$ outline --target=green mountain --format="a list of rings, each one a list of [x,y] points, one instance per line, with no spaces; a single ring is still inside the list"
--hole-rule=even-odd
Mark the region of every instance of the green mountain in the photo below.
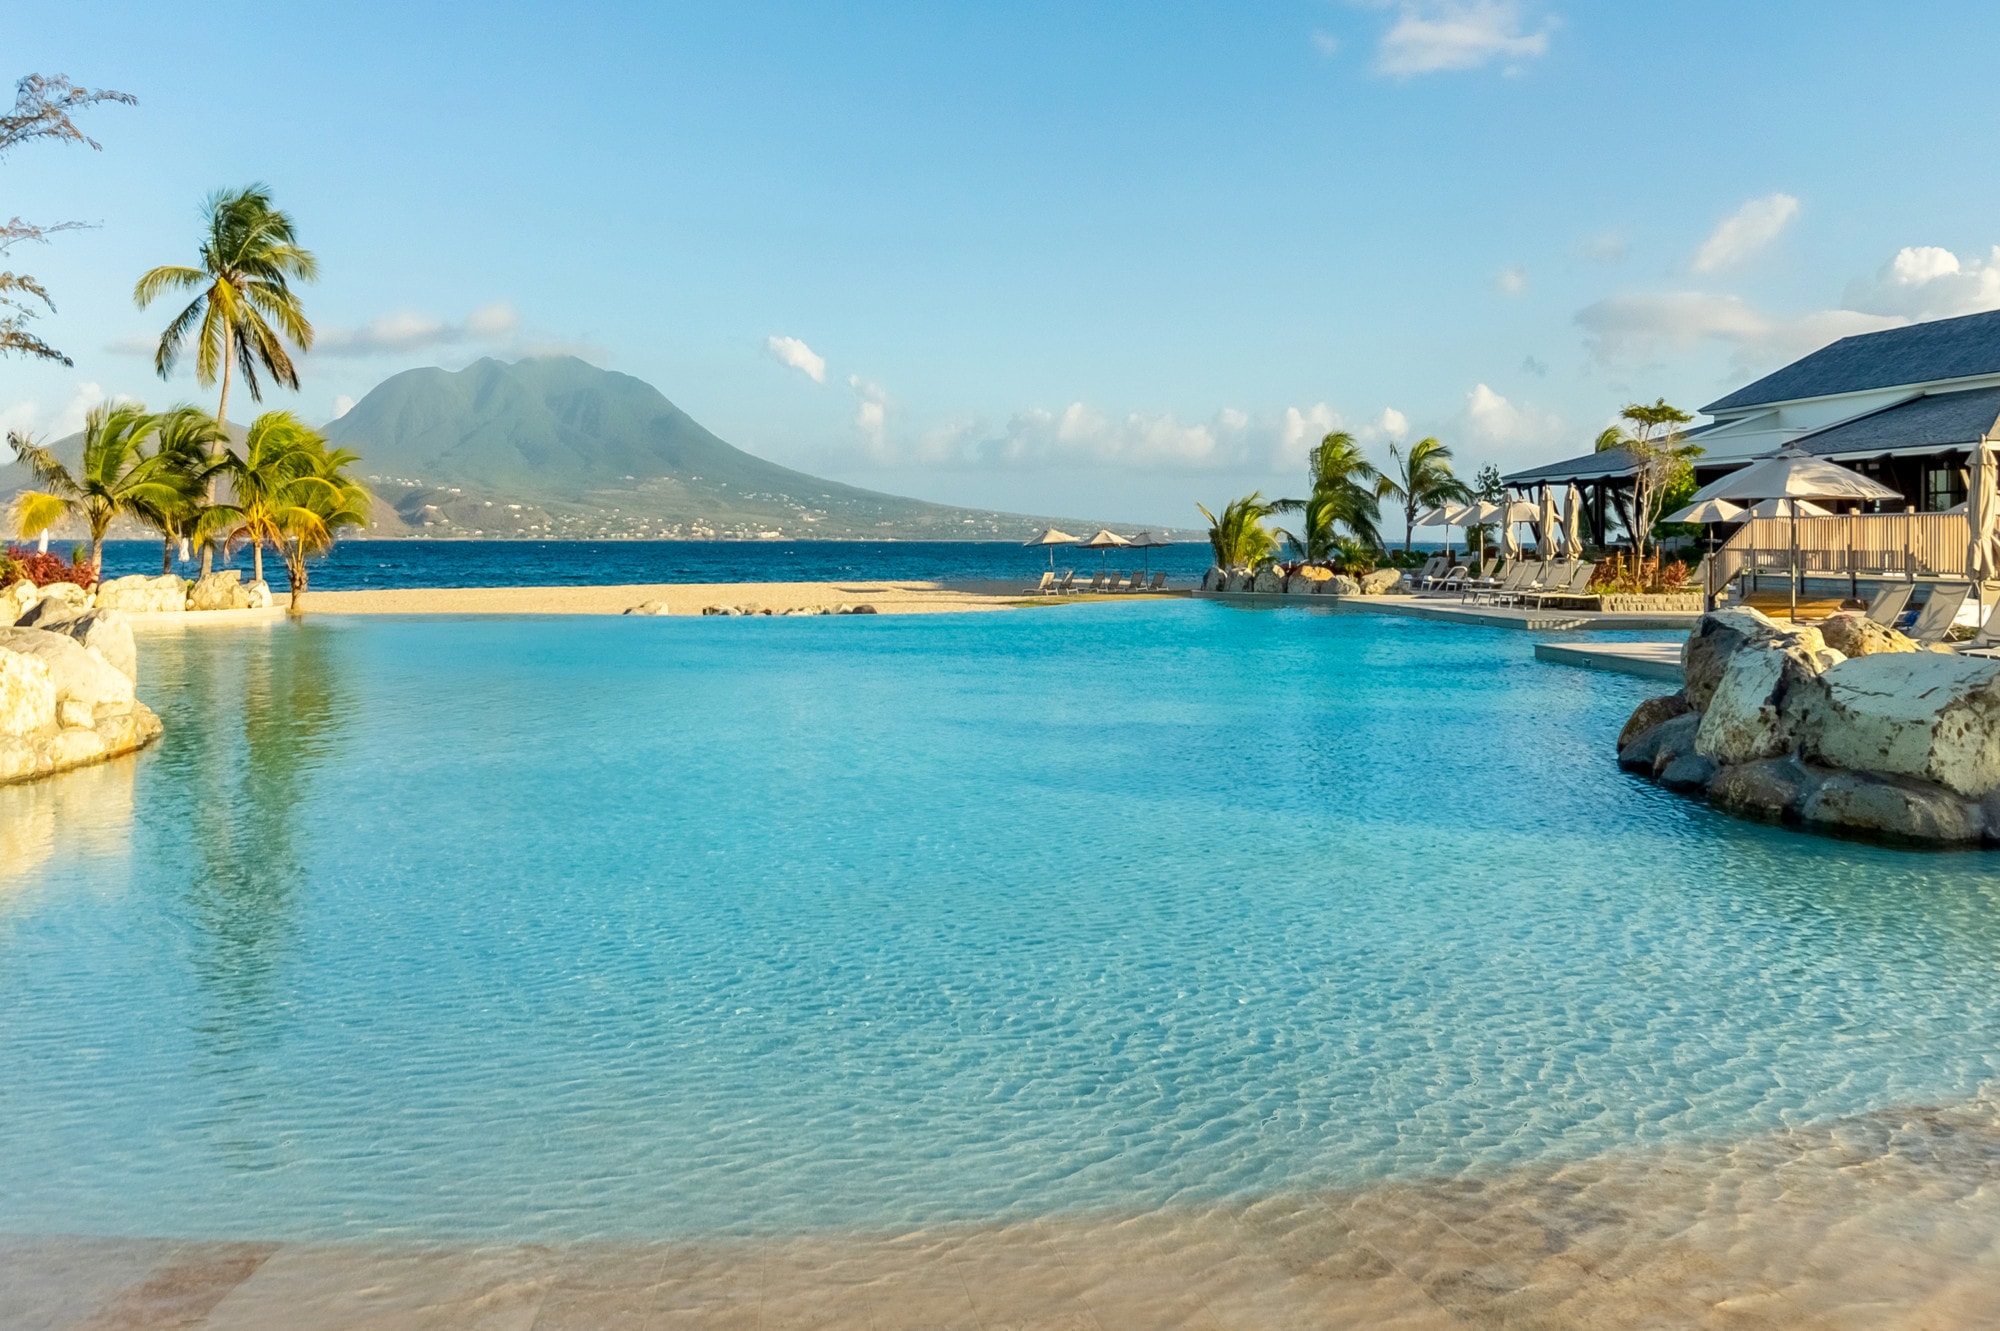
[[[594,536],[997,539],[1024,537],[1039,520],[1019,515],[930,504],[822,480],[763,460],[723,442],[647,383],[567,356],[504,363],[485,358],[460,371],[420,368],[391,376],[325,430],[330,440],[361,455],[360,470],[397,517],[382,514],[378,532],[397,521],[414,532],[436,535],[589,537]]]

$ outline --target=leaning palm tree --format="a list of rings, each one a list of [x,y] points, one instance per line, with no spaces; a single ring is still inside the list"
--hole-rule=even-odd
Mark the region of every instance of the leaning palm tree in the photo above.
[[[309,453],[310,468],[286,483],[275,512],[284,538],[281,547],[290,583],[290,613],[299,614],[308,584],[308,557],[330,548],[344,530],[366,524],[371,497],[363,485],[348,470],[360,459],[349,450],[326,451],[322,446]]]
[[[157,417],[155,455],[184,480],[179,500],[156,507],[143,506],[134,512],[138,520],[160,533],[163,539],[162,575],[172,573],[177,551],[183,559],[190,541],[205,541],[225,529],[234,509],[209,502],[210,483],[219,468],[224,433],[216,419],[196,407],[181,404]]]
[[[274,411],[261,414],[249,426],[241,453],[231,450],[219,466],[229,477],[234,498],[227,538],[229,545],[248,544],[253,552],[253,578],[263,581],[263,553],[266,546],[283,553],[287,541],[286,510],[297,503],[298,496],[292,493],[293,482],[314,472],[316,458],[325,453],[325,439],[288,412]]]
[[[1264,501],[1258,492],[1226,504],[1220,519],[1202,505],[1196,505],[1210,524],[1209,537],[1217,566],[1226,569],[1234,567],[1256,567],[1270,560],[1276,549],[1276,540],[1273,533],[1263,525],[1263,520],[1275,511],[1274,506]]]
[[[316,280],[316,256],[297,245],[292,218],[273,206],[268,188],[254,184],[242,190],[217,192],[206,203],[207,230],[197,266],[164,265],[146,272],[134,287],[134,301],[142,308],[169,290],[195,291],[194,297],[170,322],[156,345],[155,368],[163,379],[170,376],[190,341],[194,344],[197,381],[205,387],[221,381],[216,421],[225,429],[233,371],[239,371],[253,400],[261,401],[260,367],[276,384],[296,390],[300,384],[287,342],[303,353],[312,347],[314,332],[290,283]],[[213,547],[203,554],[203,573],[209,572]]]
[[[1450,448],[1434,437],[1427,437],[1413,444],[1405,455],[1393,443],[1389,449],[1395,464],[1395,474],[1384,478],[1388,494],[1396,496],[1403,503],[1406,531],[1404,555],[1411,552],[1414,526],[1419,509],[1435,508],[1446,503],[1469,503],[1473,497],[1470,488],[1452,472]]]
[[[101,573],[104,535],[113,521],[122,516],[137,516],[154,507],[174,503],[184,487],[184,479],[155,454],[146,454],[143,445],[156,429],[156,419],[137,404],[100,404],[86,417],[81,464],[74,473],[43,446],[18,433],[9,435],[9,443],[41,489],[22,492],[15,502],[18,523],[31,511],[46,516],[59,504],[63,513],[81,518],[86,526],[92,568]]]

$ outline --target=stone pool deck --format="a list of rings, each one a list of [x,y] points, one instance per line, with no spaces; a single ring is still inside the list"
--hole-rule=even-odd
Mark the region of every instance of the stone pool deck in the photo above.
[[[1535,644],[1534,653],[1538,660],[1659,680],[1679,685],[1683,680],[1681,657],[1683,641],[1676,640],[1663,642],[1565,643],[1544,642]]]
[[[1489,627],[1541,631],[1600,630],[1690,630],[1700,617],[1696,612],[1603,612],[1468,604],[1455,597],[1428,597],[1404,595],[1333,597],[1288,596],[1280,593],[1223,593],[1195,591],[1193,598],[1248,606],[1291,607],[1338,613],[1376,614]]]
[[[1134,1331],[1333,1327],[1428,1328],[1946,1328],[1992,1326],[2000,1295],[2000,1107],[1976,1100],[1953,1106],[1913,1106],[1735,1140],[1596,1156],[1557,1166],[1128,1215],[1077,1215],[879,1235],[841,1234],[669,1244],[399,1246],[0,1236],[0,1326],[12,1331],[350,1331],[666,1331],[673,1328],[799,1328]]]

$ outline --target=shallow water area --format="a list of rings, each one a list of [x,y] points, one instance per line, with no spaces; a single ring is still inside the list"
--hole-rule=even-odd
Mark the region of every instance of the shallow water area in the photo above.
[[[690,1254],[808,1251],[874,1273],[901,1242],[961,1245],[1047,1233],[1076,1270],[1122,1270],[1127,1237],[1202,1289],[1323,1277],[1353,1232],[1432,1308],[1497,1318],[1508,1305],[1446,1297],[1446,1231],[1502,1254],[1494,1288],[1553,1290],[1551,1233],[1598,1235],[1577,1269],[1595,1274],[1677,1251],[1801,1296],[1767,1237],[1795,1227],[1792,1261],[1925,1233],[1925,1299],[1991,1274],[1991,1083],[2000,1030],[2000,856],[1882,850],[1733,821],[1616,773],[1610,740],[1647,683],[1534,662],[1528,634],[1367,616],[1173,602],[914,620],[321,620],[148,639],[140,682],[168,735],[139,760],[0,792],[0,1230],[45,1255],[81,1234],[156,1242],[128,1289],[218,1242],[264,1251],[235,1298],[289,1263],[374,1245],[457,1254],[531,1251]],[[1909,1122],[1950,1122],[1953,1143],[1907,1168]],[[548,1296],[566,1276],[522,1272],[501,1265]],[[1526,1238],[1507,1215],[1556,1216]]]

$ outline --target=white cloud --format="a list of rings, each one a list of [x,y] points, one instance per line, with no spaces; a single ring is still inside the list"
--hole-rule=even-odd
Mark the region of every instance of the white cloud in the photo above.
[[[354,397],[342,394],[335,397],[331,419],[336,420],[344,416],[352,409],[356,402]]]
[[[2000,308],[2000,246],[1995,246],[1985,261],[1961,261],[1952,251],[1936,246],[1903,247],[1872,279],[1858,279],[1848,285],[1843,302],[1852,309],[1922,321]]]
[[[1323,58],[1330,58],[1336,54],[1340,48],[1340,43],[1337,37],[1322,30],[1316,30],[1312,32],[1310,40],[1316,53]]]
[[[1584,328],[1591,355],[1601,363],[1632,363],[1654,359],[1664,350],[1689,351],[1708,341],[1733,348],[1735,369],[1740,373],[1792,359],[1846,336],[1897,326],[1909,320],[1849,309],[1823,310],[1788,319],[1767,316],[1736,295],[1678,291],[1622,294],[1600,300],[1578,312],[1576,322]]]
[[[773,335],[767,338],[766,351],[781,363],[801,371],[816,383],[825,384],[826,363],[824,358],[816,353],[803,340],[790,336]]]
[[[1468,395],[1464,413],[1464,423],[1467,434],[1477,442],[1503,447],[1554,443],[1565,434],[1565,424],[1558,414],[1529,405],[1516,405],[1484,383],[1478,383]]]
[[[1495,276],[1495,287],[1504,294],[1511,296],[1518,296],[1526,291],[1528,284],[1528,277],[1525,268],[1517,265],[1505,268]]]
[[[79,383],[66,405],[51,414],[45,413],[39,402],[32,400],[18,401],[0,410],[0,464],[12,461],[14,455],[4,442],[6,433],[19,432],[41,443],[48,443],[81,431],[88,412],[107,398],[98,382]]]
[[[1698,273],[1712,273],[1740,264],[1772,242],[1798,214],[1799,202],[1793,195],[1773,193],[1746,202],[1718,224],[1696,254],[1692,267]]]
[[[1403,77],[1436,72],[1477,69],[1500,60],[1506,73],[1518,73],[1524,61],[1545,55],[1555,20],[1545,20],[1537,30],[1529,31],[1518,4],[1511,0],[1378,0],[1379,6],[1394,8],[1397,18],[1382,39],[1376,63],[1382,73]]]
[[[1577,247],[1584,257],[1596,263],[1609,264],[1621,261],[1628,253],[1629,243],[1623,234],[1614,230],[1609,230],[1584,238]]]
[[[1399,440],[1407,436],[1409,429],[1409,423],[1405,414],[1391,407],[1385,407],[1374,423],[1374,427],[1385,437],[1394,440]]]
[[[888,436],[889,394],[878,384],[864,380],[857,375],[850,375],[848,382],[857,399],[854,426],[866,445],[869,455],[879,461],[889,461],[892,453]]]
[[[474,309],[464,320],[454,323],[406,311],[386,315],[358,328],[325,328],[314,339],[313,354],[331,358],[360,358],[406,354],[415,351],[473,343],[500,343],[511,337],[519,328],[519,320],[512,307],[501,301]]]

